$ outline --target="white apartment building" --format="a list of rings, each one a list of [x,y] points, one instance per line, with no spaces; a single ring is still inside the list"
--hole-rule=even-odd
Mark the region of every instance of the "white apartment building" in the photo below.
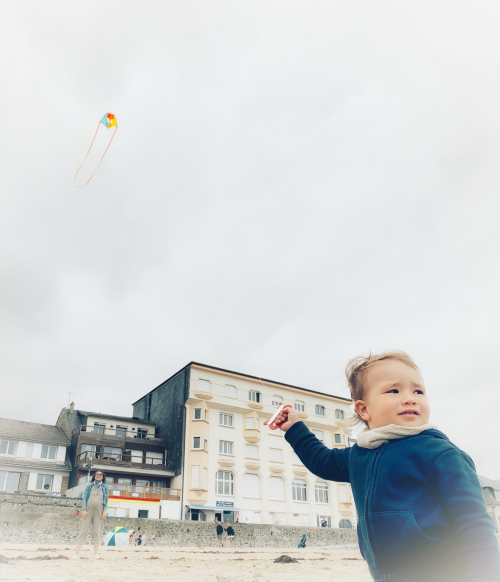
[[[69,440],[58,427],[49,425],[15,420],[0,418],[0,491],[11,493],[52,493],[57,494],[63,493],[67,490],[71,466],[68,458],[67,451]]]
[[[325,522],[330,527],[352,527],[356,524],[353,498],[349,484],[327,482],[310,473],[301,462],[285,439],[282,430],[273,431],[263,424],[275,411],[279,402],[293,405],[305,423],[328,448],[343,448],[349,445],[348,438],[350,429],[340,427],[336,422],[350,415],[350,400],[192,362],[186,367],[135,404],[134,415],[148,409],[150,418],[160,419],[166,413],[161,408],[164,398],[161,393],[171,396],[176,388],[184,394],[185,418],[182,427],[183,471],[172,480],[172,486],[182,490],[183,519],[192,520],[209,520],[220,519],[227,522],[266,523],[318,526]],[[146,406],[142,401],[149,398]]]

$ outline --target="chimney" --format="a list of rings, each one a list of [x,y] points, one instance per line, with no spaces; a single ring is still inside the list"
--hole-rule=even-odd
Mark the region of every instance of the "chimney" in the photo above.
[[[74,413],[74,402],[75,401],[71,402],[69,412],[70,410],[70,415],[73,415]]]

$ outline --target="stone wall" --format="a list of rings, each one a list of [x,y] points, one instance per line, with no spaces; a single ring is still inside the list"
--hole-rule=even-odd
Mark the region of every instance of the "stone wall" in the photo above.
[[[40,543],[73,545],[77,538],[80,516],[75,516],[75,509],[81,509],[81,500],[30,495],[8,494],[0,494],[0,543]],[[287,548],[294,547],[305,532],[309,535],[308,546],[324,546],[357,543],[356,530],[290,526],[280,526],[261,524],[234,524],[236,545],[244,547],[264,547]],[[215,522],[206,522],[121,518],[107,518],[104,531],[110,531],[117,525],[147,533],[149,546],[170,546],[213,547],[217,546]],[[90,534],[86,543],[92,543]]]

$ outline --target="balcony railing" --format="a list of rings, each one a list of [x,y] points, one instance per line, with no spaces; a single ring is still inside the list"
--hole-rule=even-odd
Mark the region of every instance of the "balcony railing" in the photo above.
[[[141,468],[168,471],[175,471],[175,462],[171,460],[164,460],[160,458],[150,457],[135,457],[129,453],[123,453],[119,454],[100,452],[86,451],[77,456],[76,464],[81,465],[91,463],[95,465],[108,465],[118,467],[124,467]]]
[[[110,497],[115,497],[147,499],[172,500],[180,500],[180,490],[160,487],[138,486],[126,485],[111,483],[107,483]]]
[[[165,437],[161,435],[157,435],[140,431],[130,431],[117,427],[112,428],[92,425],[80,425],[72,431],[72,437],[76,437],[82,433],[92,433],[96,435],[107,437],[118,437],[127,440],[135,440],[137,439],[149,442],[151,444],[160,444],[165,443]]]

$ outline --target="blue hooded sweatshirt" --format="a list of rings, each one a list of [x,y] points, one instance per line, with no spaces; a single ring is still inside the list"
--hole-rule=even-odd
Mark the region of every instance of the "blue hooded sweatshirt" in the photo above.
[[[500,582],[500,554],[493,521],[487,511],[473,462],[468,455],[453,445],[443,433],[433,429],[424,431],[417,435],[391,440],[375,449],[362,448],[357,445],[344,449],[329,449],[320,442],[301,421],[288,428],[285,436],[305,466],[313,473],[324,479],[351,484],[358,516],[358,537],[361,554],[367,562],[374,581],[397,580],[403,582]]]

